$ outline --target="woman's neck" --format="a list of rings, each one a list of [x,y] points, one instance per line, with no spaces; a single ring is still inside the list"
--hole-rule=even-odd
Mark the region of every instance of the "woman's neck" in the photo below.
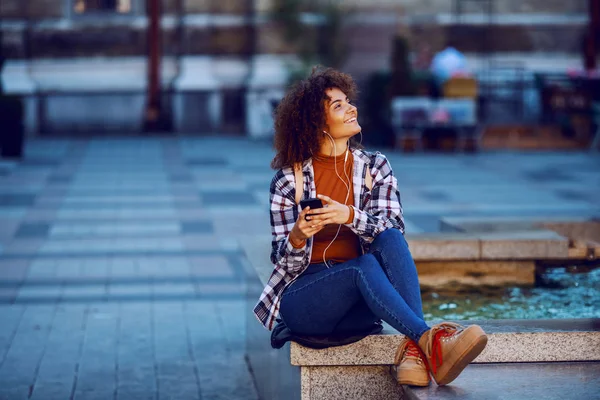
[[[339,139],[332,142],[329,138],[325,138],[323,142],[320,147],[319,153],[326,156],[335,156],[333,155],[339,156],[344,154],[348,148],[348,139]],[[334,145],[335,142],[335,147]]]

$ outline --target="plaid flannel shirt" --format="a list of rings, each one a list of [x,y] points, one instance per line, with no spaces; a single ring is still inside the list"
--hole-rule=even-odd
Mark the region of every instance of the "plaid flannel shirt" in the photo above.
[[[278,315],[281,296],[285,288],[301,274],[309,265],[312,249],[312,238],[308,239],[302,248],[294,248],[289,240],[289,235],[301,211],[295,201],[295,177],[293,167],[280,169],[275,175],[270,185],[270,218],[272,234],[272,244],[271,261],[274,265],[274,269],[254,311],[256,317],[267,329],[271,330]],[[373,239],[380,233],[391,228],[399,229],[404,235],[404,225],[401,202],[396,180],[389,162],[384,155],[378,152],[372,153],[352,148],[354,160],[353,175],[354,202],[354,220],[346,226],[358,235],[363,253],[367,252]],[[303,198],[317,197],[312,160],[308,159],[303,165]],[[364,177],[369,166],[372,179],[371,191],[366,187]]]

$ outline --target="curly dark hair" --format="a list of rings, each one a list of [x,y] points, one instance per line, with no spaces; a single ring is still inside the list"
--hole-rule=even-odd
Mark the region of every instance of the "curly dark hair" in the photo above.
[[[275,170],[286,167],[290,167],[297,163],[305,161],[317,153],[320,147],[321,140],[324,136],[322,131],[326,125],[325,101],[330,100],[325,91],[336,87],[346,94],[351,101],[355,101],[358,91],[356,84],[351,76],[331,68],[324,68],[316,66],[312,71],[311,75],[306,79],[298,82],[290,88],[276,109],[274,115],[274,124],[275,128],[274,147],[277,153],[271,163],[271,167]]]

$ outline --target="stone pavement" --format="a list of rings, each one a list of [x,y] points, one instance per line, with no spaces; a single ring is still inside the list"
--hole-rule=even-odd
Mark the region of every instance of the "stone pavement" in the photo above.
[[[244,358],[244,322],[251,317],[244,308],[244,275],[248,265],[238,244],[242,235],[269,234],[268,189],[273,172],[267,167],[273,154],[269,144],[236,138],[167,137],[79,140],[38,140],[27,143],[26,159],[20,163],[0,162],[0,399],[257,399]],[[466,155],[425,155],[387,154],[398,177],[409,232],[436,231],[441,216],[559,216],[600,217],[600,156],[583,153],[501,153]]]

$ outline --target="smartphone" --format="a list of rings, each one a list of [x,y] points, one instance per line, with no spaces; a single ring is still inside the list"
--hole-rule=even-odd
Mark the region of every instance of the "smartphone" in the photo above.
[[[308,198],[310,199],[301,200],[300,203],[301,209],[303,210],[308,206],[311,210],[313,209],[322,208],[323,204],[321,200],[317,198]],[[311,214],[307,214],[307,216],[309,215]]]

